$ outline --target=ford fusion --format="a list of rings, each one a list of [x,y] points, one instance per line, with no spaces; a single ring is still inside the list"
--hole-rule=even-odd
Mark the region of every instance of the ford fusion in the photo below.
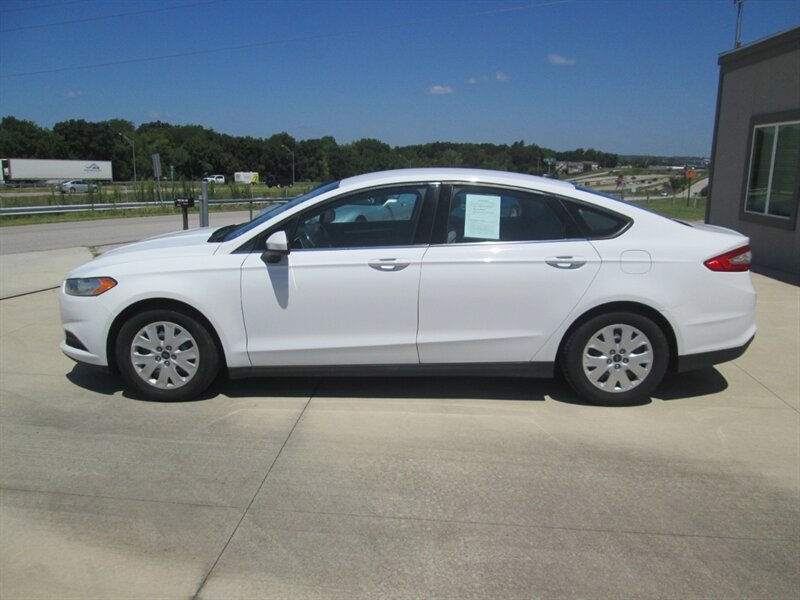
[[[327,184],[240,225],[213,230],[202,228],[153,238],[105,253],[70,273],[61,290],[60,301],[65,338],[60,347],[71,359],[117,371],[132,391],[151,399],[180,401],[198,396],[223,372],[231,377],[283,375],[473,375],[547,377],[560,372],[581,400],[601,404],[630,404],[648,398],[666,373],[703,367],[740,357],[754,336],[755,293],[751,281],[749,239],[731,230],[669,219],[628,203],[559,181],[512,173],[461,169],[412,169],[362,175]]]

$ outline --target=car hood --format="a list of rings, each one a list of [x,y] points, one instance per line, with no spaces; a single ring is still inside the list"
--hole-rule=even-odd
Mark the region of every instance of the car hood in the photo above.
[[[215,229],[207,228],[198,228],[190,230],[160,235],[114,249],[104,253],[90,262],[74,270],[69,276],[79,276],[90,275],[90,272],[97,272],[98,268],[136,261],[150,261],[158,259],[214,254],[218,247],[219,243],[211,243],[207,241]]]

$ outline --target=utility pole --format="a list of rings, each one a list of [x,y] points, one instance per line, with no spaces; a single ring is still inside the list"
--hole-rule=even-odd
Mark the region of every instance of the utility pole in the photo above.
[[[292,185],[294,188],[295,182],[295,155],[294,151],[293,151],[286,146],[282,144],[282,148],[284,149],[292,155]]]

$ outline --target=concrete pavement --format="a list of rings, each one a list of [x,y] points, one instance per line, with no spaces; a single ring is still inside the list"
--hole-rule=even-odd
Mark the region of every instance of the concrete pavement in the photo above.
[[[648,405],[618,409],[584,406],[559,382],[491,379],[269,379],[221,382],[202,400],[177,405],[132,400],[116,378],[72,363],[57,351],[61,335],[55,289],[0,301],[0,598],[599,598],[796,598],[800,592],[800,375],[800,288],[754,274],[759,294],[759,335],[747,353],[735,362],[668,380]],[[45,265],[53,256],[36,253],[11,262]],[[3,295],[10,287],[7,263],[2,263]],[[80,252],[63,252],[63,260],[84,260]],[[30,287],[48,284],[60,266]]]
[[[44,290],[59,286],[68,272],[74,268],[92,259],[93,255],[87,247],[76,247],[63,249],[15,254],[0,254],[0,300],[12,297]]]

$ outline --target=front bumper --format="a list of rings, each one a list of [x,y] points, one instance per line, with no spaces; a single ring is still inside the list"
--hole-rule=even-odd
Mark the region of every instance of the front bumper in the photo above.
[[[59,298],[61,319],[66,337],[60,344],[60,348],[64,354],[75,361],[98,366],[108,366],[106,340],[114,316],[108,309],[100,297],[78,297],[65,294],[63,284]]]

